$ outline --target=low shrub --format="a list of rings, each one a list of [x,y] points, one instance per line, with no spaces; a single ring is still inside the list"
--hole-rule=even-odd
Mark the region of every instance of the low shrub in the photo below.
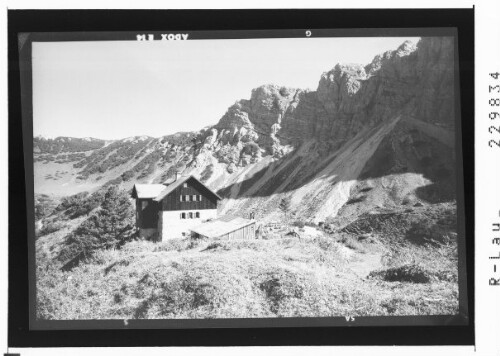
[[[458,270],[453,271],[447,270],[441,270],[434,273],[434,275],[437,280],[441,281],[457,283],[458,281]]]
[[[166,251],[166,252],[171,251],[182,251],[186,249],[190,242],[190,240],[188,239],[181,239],[177,238],[175,239],[169,239],[157,244],[156,245],[153,251],[155,252]]]
[[[293,222],[292,225],[297,227],[302,228],[305,226],[305,222],[300,220],[297,220]]]
[[[87,215],[100,206],[103,202],[106,191],[103,189],[101,189],[84,198],[82,201],[73,204],[65,210],[65,215],[71,219],[75,219],[83,215]]]
[[[57,211],[61,211],[65,210],[74,206],[80,205],[82,203],[83,199],[87,197],[89,193],[87,192],[81,192],[68,197],[63,198],[60,203],[55,209]]]
[[[330,238],[316,237],[312,242],[316,244],[323,250],[326,251],[337,251],[338,249],[338,244],[334,239]]]
[[[208,181],[213,174],[214,168],[214,167],[212,163],[205,168],[201,174],[200,182],[204,182]]]
[[[380,278],[386,281],[393,282],[425,283],[430,282],[431,278],[431,273],[419,265],[411,264],[401,266],[395,267],[380,271],[375,271],[370,273],[369,276],[370,277]]]
[[[222,243],[218,242],[212,242],[214,243],[211,243],[204,249],[201,251],[221,250],[228,250],[227,246],[224,246]]]
[[[43,194],[35,195],[35,220],[39,220],[52,214],[56,206],[58,205],[55,199],[52,198],[47,195]]]
[[[53,233],[62,229],[68,226],[66,223],[59,221],[52,221],[45,223],[41,229],[39,230],[37,235],[38,237],[47,235]]]
[[[260,241],[260,243],[254,240],[246,240],[234,239],[236,240],[223,241],[221,240],[215,241],[207,245],[201,252],[208,251],[226,251],[248,249],[246,250],[261,251],[267,249]]]
[[[353,250],[360,251],[358,252],[365,253],[366,251],[366,247],[358,239],[355,235],[347,234],[341,234],[338,238],[338,242],[342,243],[345,246]]]
[[[127,266],[130,264],[130,260],[126,259],[121,260],[117,261],[116,261],[107,266],[104,270],[104,275],[106,275],[110,273],[116,266]]]
[[[294,298],[299,299],[303,298],[306,280],[299,275],[287,270],[277,270],[268,273],[265,277],[263,282],[260,283],[259,287],[265,294],[270,304],[270,308],[273,313],[278,313],[281,305],[285,303],[287,299]]]
[[[186,249],[194,249],[201,246],[201,245],[205,243],[205,239],[204,239],[198,238],[200,239],[189,239],[187,244]]]
[[[406,238],[413,243],[418,245],[429,244],[446,244],[452,242],[456,234],[451,231],[448,227],[443,225],[437,224],[428,225],[423,222],[418,222],[412,224],[410,228],[406,234]]]

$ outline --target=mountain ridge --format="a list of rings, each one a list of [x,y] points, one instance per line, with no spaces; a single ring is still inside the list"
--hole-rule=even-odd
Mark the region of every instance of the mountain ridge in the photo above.
[[[183,132],[159,137],[139,136],[118,140],[89,142],[101,146],[57,159],[63,151],[34,152],[39,173],[45,173],[44,177],[35,177],[35,187],[45,187],[38,193],[58,192],[62,195],[84,190],[94,191],[103,185],[117,184],[129,189],[133,183],[160,183],[171,177],[177,170],[200,177],[210,187],[219,191],[225,197],[220,212],[246,214],[253,210],[270,219],[280,219],[279,200],[288,197],[292,202],[292,213],[305,219],[324,220],[355,207],[356,203],[347,204],[360,184],[379,186],[382,177],[396,175],[406,194],[372,205],[370,209],[381,204],[400,204],[404,201],[426,202],[414,192],[436,183],[436,172],[451,172],[454,168],[453,140],[454,112],[453,42],[451,38],[424,38],[415,45],[407,41],[394,50],[378,55],[368,65],[338,64],[321,75],[317,89],[312,91],[267,84],[253,89],[249,99],[241,99],[233,104],[215,125],[193,132]],[[451,192],[454,183],[450,177],[443,177],[446,184]],[[60,139],[63,148],[72,149],[67,140]],[[47,174],[59,167],[59,175]],[[354,215],[364,213],[367,207],[361,208]],[[386,196],[385,188],[377,194]],[[370,166],[386,168],[378,171]]]

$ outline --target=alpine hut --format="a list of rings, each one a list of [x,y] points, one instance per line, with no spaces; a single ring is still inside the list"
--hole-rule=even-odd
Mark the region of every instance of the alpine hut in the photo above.
[[[132,196],[136,201],[136,224],[140,237],[161,241],[165,239],[180,237],[189,233],[191,228],[198,225],[204,221],[217,218],[217,205],[222,198],[193,176],[183,176],[176,174],[175,178],[170,182],[162,184],[135,184],[132,191]]]

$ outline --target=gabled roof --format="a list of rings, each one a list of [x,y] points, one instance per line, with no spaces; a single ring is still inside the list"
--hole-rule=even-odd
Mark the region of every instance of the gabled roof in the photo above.
[[[234,216],[223,216],[223,217],[216,219],[210,221],[194,227],[190,230],[196,233],[210,238],[216,238],[240,229],[254,223],[256,221]]]
[[[196,181],[204,187],[214,196],[219,200],[223,199],[222,198],[193,176],[189,176],[182,176],[173,183],[169,185],[154,198],[155,201],[160,201],[163,199],[177,188],[190,179],[194,179]]]
[[[157,197],[165,188],[166,190],[166,186],[162,184],[135,184],[133,189],[132,196],[141,199],[151,199]]]

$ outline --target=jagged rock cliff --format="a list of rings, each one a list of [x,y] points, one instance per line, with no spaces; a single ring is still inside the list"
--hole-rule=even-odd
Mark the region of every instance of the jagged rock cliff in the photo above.
[[[453,198],[454,194],[454,64],[453,43],[451,38],[422,38],[417,45],[406,41],[398,49],[378,55],[366,66],[355,64],[338,64],[331,70],[322,74],[316,91],[311,91],[267,85],[254,89],[249,100],[241,100],[230,107],[219,123],[208,131],[201,154],[206,149],[227,166],[229,175],[221,180],[222,171],[213,181],[214,187],[225,186],[221,191],[227,198],[223,211],[234,213],[251,211],[262,212],[262,216],[275,217],[279,200],[285,197],[291,198],[293,210],[299,218],[321,220],[354,209],[361,213],[368,209],[411,202],[434,201]],[[385,176],[384,185],[393,187],[377,189]],[[359,189],[365,189],[366,194],[356,197]],[[371,189],[376,198],[370,199]]]
[[[371,63],[365,66],[354,64],[338,64],[331,70],[322,74],[316,91],[312,92],[272,85],[267,85],[254,89],[249,100],[241,100],[234,104],[210,131],[205,143],[207,148],[216,149],[225,145],[233,146],[234,164],[243,163],[247,161],[238,162],[243,149],[252,141],[260,147],[259,152],[279,157],[288,152],[287,146],[296,147],[305,140],[313,138],[322,141],[330,141],[338,148],[365,127],[372,126],[401,114],[418,120],[452,129],[454,124],[453,42],[451,38],[424,38],[416,45],[406,41],[398,49],[376,56]]]

